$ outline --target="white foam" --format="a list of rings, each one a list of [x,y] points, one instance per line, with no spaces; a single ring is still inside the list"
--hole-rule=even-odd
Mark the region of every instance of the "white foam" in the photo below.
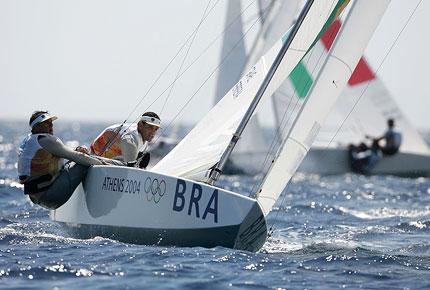
[[[411,210],[405,209],[390,208],[384,207],[382,208],[372,209],[365,211],[350,209],[343,207],[339,207],[339,210],[343,212],[354,216],[363,219],[377,219],[395,217],[406,217],[413,218],[417,217],[430,216],[430,208],[425,206],[425,209],[415,209]]]

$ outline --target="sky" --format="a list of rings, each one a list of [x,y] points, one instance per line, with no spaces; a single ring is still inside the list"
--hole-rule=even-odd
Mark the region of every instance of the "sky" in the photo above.
[[[0,118],[28,119],[31,112],[37,109],[47,109],[64,120],[101,121],[119,122],[125,120],[133,121],[142,111],[151,110],[159,112],[163,120],[171,120],[191,124],[201,119],[213,104],[217,67],[220,61],[221,34],[224,28],[227,0],[212,1],[174,0],[141,1],[137,0],[0,0],[0,98],[2,105]],[[430,27],[430,1],[422,1],[406,27],[404,28],[419,0],[393,0],[366,51],[367,58],[412,124],[421,129],[430,129],[430,102],[427,75],[430,59],[427,55],[430,50],[426,27]],[[244,25],[250,39],[256,31],[252,26],[256,11],[256,0],[241,0],[244,11]],[[197,34],[190,47],[186,46],[163,74],[157,79],[199,23],[208,4],[213,8],[200,26]],[[169,85],[178,73],[189,67],[170,90]],[[397,42],[395,37],[404,29]]]

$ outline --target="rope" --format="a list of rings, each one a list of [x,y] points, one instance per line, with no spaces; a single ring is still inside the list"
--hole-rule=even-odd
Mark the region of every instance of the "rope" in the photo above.
[[[162,108],[160,112],[160,116],[161,116],[167,103],[167,102],[171,95],[175,84],[181,71],[189,52],[195,39],[197,34],[200,27],[203,22],[206,12],[210,4],[211,0],[209,0],[201,20],[194,32],[193,35],[192,39],[189,45],[185,55],[182,61],[179,69],[176,75],[175,79],[165,100],[163,104]],[[217,4],[216,2],[215,6]]]

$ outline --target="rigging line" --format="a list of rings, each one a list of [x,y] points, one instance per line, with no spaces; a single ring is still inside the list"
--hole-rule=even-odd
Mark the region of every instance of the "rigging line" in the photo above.
[[[406,22],[400,31],[397,36],[380,63],[375,72],[375,76],[376,75],[384,63],[394,47],[397,43],[400,37],[405,29],[408,25],[422,1],[423,0],[420,0],[411,13]],[[355,102],[351,109],[346,116],[332,138],[331,139],[326,147],[326,149],[328,148],[336,137],[339,132],[346,121],[352,113],[359,102],[363,96],[367,91],[370,85],[371,81],[369,80],[361,93],[359,97]],[[327,153],[325,153],[325,156],[327,156]]]
[[[191,40],[185,55],[182,61],[179,69],[177,73],[174,81],[166,98],[165,99],[164,103],[160,112],[160,117],[163,112],[168,100],[169,99],[171,95],[175,84],[177,79],[178,79],[178,75],[179,75],[186,60],[190,50],[199,30],[201,25],[203,22],[206,12],[210,5],[211,1],[212,0],[209,0],[201,19],[200,22],[197,27]],[[216,2],[215,5],[217,4]]]
[[[167,130],[176,119],[182,112],[185,108],[192,100],[200,90],[213,75],[223,64],[233,51],[241,42],[244,38],[259,20],[258,17],[255,21],[248,29],[244,34],[234,45],[228,52],[221,60],[219,64],[212,71],[209,75],[200,86],[187,101],[181,108],[168,125],[167,125],[165,130]],[[155,140],[157,141],[161,136],[161,135]],[[190,65],[191,66],[194,62]],[[186,68],[187,69],[190,67]]]
[[[275,150],[276,147],[282,139],[282,136],[287,136],[290,132],[292,128],[287,126],[290,124],[291,120],[301,107],[300,104],[303,105],[297,95],[297,90],[295,87],[293,95],[289,99],[287,108],[285,110],[281,120],[279,124],[277,124],[276,133],[272,140],[263,163],[261,167],[263,171],[268,164],[271,158],[276,158],[276,152],[281,148],[279,147]],[[248,196],[255,194],[256,189],[261,187],[264,181],[264,178],[259,181],[255,182]],[[317,60],[313,69],[312,68],[311,75],[313,76],[322,60],[324,55],[324,51],[322,51]],[[309,64],[313,54],[316,53],[314,48],[310,52],[306,61],[306,64]],[[329,38],[331,39],[335,37],[337,33],[336,31],[332,31]],[[293,108],[290,114],[286,119],[287,114],[289,111],[290,107],[294,102]],[[298,83],[302,83],[304,79],[304,75],[302,74],[299,79]],[[305,86],[308,86],[312,80],[312,79],[306,82]],[[270,166],[265,172],[267,174],[268,170],[270,170]],[[289,131],[285,133],[286,129],[289,129]],[[271,97],[273,98],[276,93]]]
[[[176,53],[169,62],[160,73],[140,100],[127,117],[126,120],[127,121],[140,105],[152,89],[158,82],[161,77],[167,70],[179,54],[189,41],[190,40],[197,29],[197,26],[181,46]],[[214,5],[208,12],[208,13],[204,18],[204,20],[208,17],[217,4],[218,4],[220,0],[218,0]]]
[[[273,5],[271,4],[270,4],[262,10],[253,14],[248,17],[246,18],[248,19],[243,19],[243,23],[244,25],[248,25],[249,23],[253,23],[253,21],[257,18],[263,21],[261,21],[262,25],[264,22],[264,18],[263,20],[262,17],[265,17],[270,9],[271,9]]]
[[[173,82],[168,85],[163,91],[147,108],[151,107],[174,83],[174,82],[187,72],[214,44],[218,39],[226,33],[226,32],[241,16],[256,0],[254,0],[230,23],[229,24],[220,34],[216,36],[202,52],[179,74],[177,78],[175,78]],[[251,27],[247,30],[245,34],[239,41],[243,39],[244,37],[255,24],[255,22],[254,22]],[[237,42],[233,48],[233,49],[238,45]],[[258,20],[257,18],[256,21]]]

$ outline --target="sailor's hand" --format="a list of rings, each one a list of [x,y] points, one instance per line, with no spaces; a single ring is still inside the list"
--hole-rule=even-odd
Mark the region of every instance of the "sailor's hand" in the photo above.
[[[85,154],[89,154],[89,151],[87,147],[83,145],[84,146],[77,146],[75,149],[75,151],[80,152]]]

